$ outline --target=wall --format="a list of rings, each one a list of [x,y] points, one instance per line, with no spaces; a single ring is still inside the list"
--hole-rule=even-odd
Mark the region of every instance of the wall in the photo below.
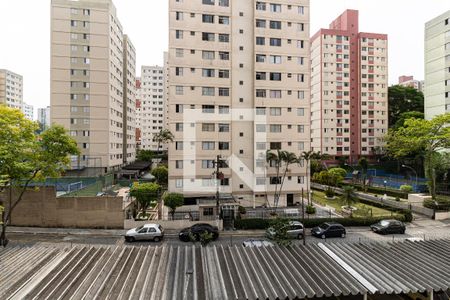
[[[16,226],[58,227],[75,228],[123,228],[123,213],[122,209],[123,197],[63,197],[57,198],[54,187],[45,187],[38,190],[28,190],[24,195],[22,200],[14,210],[11,220],[11,225]],[[9,192],[0,193],[0,199],[4,200],[5,209],[8,210],[9,202]],[[14,192],[12,199],[15,199]]]
[[[437,220],[446,220],[450,219],[450,212],[435,212],[435,216],[434,219]]]

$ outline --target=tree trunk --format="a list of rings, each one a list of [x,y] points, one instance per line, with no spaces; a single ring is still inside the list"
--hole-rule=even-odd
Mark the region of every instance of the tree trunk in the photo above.
[[[6,247],[8,243],[8,239],[6,237],[6,223],[5,221],[2,225],[2,228],[0,236],[0,248],[1,246]]]

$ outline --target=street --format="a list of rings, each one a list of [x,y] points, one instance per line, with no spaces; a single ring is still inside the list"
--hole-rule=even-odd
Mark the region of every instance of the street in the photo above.
[[[20,228],[10,227],[8,231],[8,237],[10,241],[10,246],[22,246],[57,244],[63,246],[68,246],[76,244],[97,245],[119,245],[142,246],[171,245],[181,246],[191,244],[179,241],[176,231],[167,231],[163,241],[158,243],[149,241],[142,241],[131,243],[125,242],[122,235],[126,230],[113,230],[109,231],[101,230],[86,230],[86,233],[82,230],[71,231],[70,229],[64,230],[49,230],[34,228]],[[450,238],[450,221],[438,221],[422,218],[418,218],[407,226],[406,234],[402,235],[381,235],[371,232],[369,227],[347,227],[347,236],[344,238],[334,238],[323,240],[310,236],[310,230],[307,229],[306,243],[313,243],[324,242],[328,243],[343,242],[349,243],[356,242],[393,241],[407,239],[427,239]],[[218,240],[211,242],[211,245],[241,245],[245,240],[252,239],[260,239],[264,238],[264,231],[260,230],[252,231],[228,231],[222,232]],[[293,244],[302,244],[303,240],[293,240]]]

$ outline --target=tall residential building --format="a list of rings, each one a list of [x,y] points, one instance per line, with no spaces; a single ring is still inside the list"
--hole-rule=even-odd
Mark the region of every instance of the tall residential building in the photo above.
[[[426,85],[424,94],[425,98],[425,119],[431,119],[435,116],[450,112],[450,10],[443,14],[426,23],[425,28],[425,83]]]
[[[164,68],[159,66],[142,66],[141,71],[140,83],[141,111],[140,121],[141,123],[141,149],[146,150],[158,151],[159,150],[167,150],[167,145],[160,145],[160,149],[158,149],[158,143],[153,141],[153,137],[163,129],[166,128],[165,123],[165,111],[166,105],[165,101],[164,74]]]
[[[424,87],[423,81],[415,80],[413,76],[400,76],[399,79],[398,84],[405,87],[411,87],[419,91],[423,92],[423,85]]]
[[[34,121],[34,106],[30,105],[24,102],[21,109],[26,118],[32,121]]]
[[[44,130],[50,127],[51,123],[50,122],[50,106],[48,106],[44,108],[38,108],[37,112],[38,112],[37,120],[40,125],[41,129]]]
[[[23,78],[22,76],[8,70],[0,69],[0,104],[4,104],[9,107],[18,109],[23,110]]]
[[[142,93],[141,86],[140,77],[137,77],[136,80],[136,121],[135,119],[136,127],[135,134],[136,142],[136,146],[137,150],[141,150],[141,124],[142,104],[141,106]]]
[[[169,145],[169,191],[184,193],[186,198],[212,197],[218,188],[220,195],[231,196],[245,206],[268,204],[273,207],[275,187],[280,187],[280,180],[273,162],[266,163],[266,150],[284,150],[298,154],[310,148],[309,95],[310,62],[309,43],[309,0],[273,0],[269,2],[233,0],[218,0],[186,1],[170,0],[169,33],[169,127],[175,136],[175,141]],[[306,169],[303,164],[292,164],[289,168],[278,205],[285,206],[301,202],[301,190],[306,187],[305,181]],[[215,162],[217,155],[221,155],[220,174],[215,173]]]
[[[122,27],[117,17],[116,8],[110,0],[82,0],[78,1],[62,0],[51,0],[51,122],[63,125],[70,131],[70,135],[75,138],[81,151],[80,158],[73,158],[73,169],[93,169],[100,173],[118,169],[124,164],[134,160],[135,146],[134,135],[135,51],[128,38],[123,34]]]
[[[343,157],[349,157],[349,163],[356,163],[361,156],[371,156],[382,143],[383,136],[388,132],[388,42],[387,35],[383,34],[359,32],[358,11],[354,10],[346,10],[342,15],[332,22],[328,29],[320,29],[311,39],[311,129],[312,150],[328,154],[336,158]]]

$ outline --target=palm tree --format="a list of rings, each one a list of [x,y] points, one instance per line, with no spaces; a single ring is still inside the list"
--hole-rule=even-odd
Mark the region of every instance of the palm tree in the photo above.
[[[267,150],[266,155],[266,161],[269,165],[269,167],[275,167],[276,171],[276,178],[275,185],[274,200],[274,204],[278,203],[277,202],[278,179],[279,177],[282,160],[281,162],[281,151],[277,149],[276,153],[272,152],[271,150]]]
[[[173,142],[174,138],[174,136],[169,129],[162,129],[161,131],[153,135],[153,142],[157,142],[158,144],[158,151],[160,150],[161,144],[166,144],[170,142]]]
[[[302,161],[302,160],[306,161],[307,177],[307,188],[308,204],[312,203],[311,202],[310,193],[311,165],[311,161],[321,161],[329,158],[328,154],[323,154],[319,151],[320,152],[315,152],[311,150],[306,152],[306,151],[302,152],[298,158],[299,165]]]
[[[362,173],[362,181],[363,189],[366,193],[367,189],[366,188],[366,183],[368,167],[368,163],[367,159],[363,157],[364,158],[359,159],[358,164],[361,169]]]
[[[281,179],[280,187],[279,192],[277,198],[276,206],[278,206],[278,203],[287,173],[289,171],[288,166],[289,168],[289,165],[296,163],[298,160],[295,154],[291,152],[285,151],[282,151],[280,152],[282,164],[284,161],[284,170],[283,175]]]
[[[352,204],[356,202],[356,200],[355,189],[351,186],[344,186],[343,189],[342,197],[341,198],[349,209],[350,209],[351,215],[349,216],[352,216],[352,210],[351,208]]]

